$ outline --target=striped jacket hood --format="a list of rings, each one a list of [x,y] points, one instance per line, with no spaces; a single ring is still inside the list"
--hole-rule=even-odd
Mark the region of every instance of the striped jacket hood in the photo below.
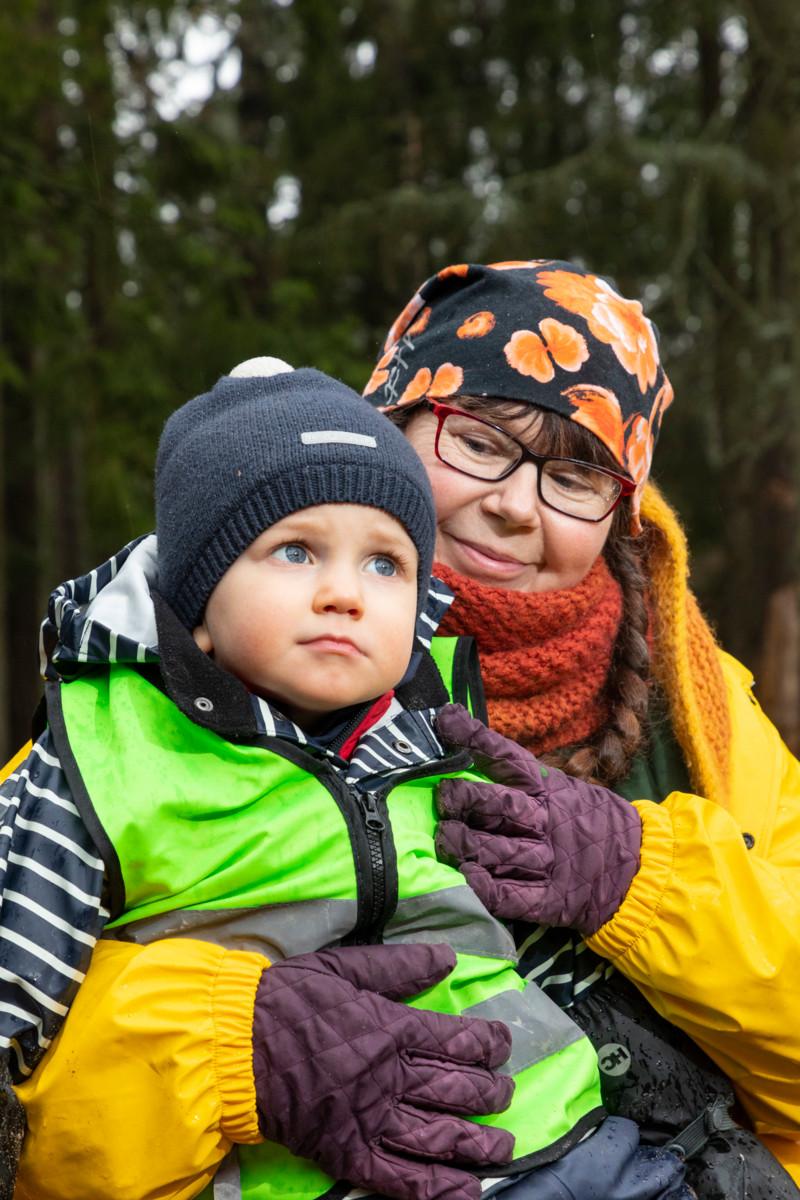
[[[87,668],[127,663],[155,663],[159,661],[154,607],[150,589],[157,581],[156,537],[153,533],[135,539],[101,565],[86,574],[60,584],[50,595],[47,615],[41,626],[39,646],[41,675],[48,680],[71,679]]]
[[[94,570],[61,584],[51,594],[40,632],[40,669],[45,679],[72,679],[88,668],[135,662],[158,662],[158,639],[156,633],[156,616],[149,588],[157,586],[156,534],[146,534],[132,541]]]

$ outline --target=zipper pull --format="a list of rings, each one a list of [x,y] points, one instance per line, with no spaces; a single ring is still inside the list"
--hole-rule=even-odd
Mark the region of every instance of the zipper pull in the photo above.
[[[364,813],[366,827],[379,833],[385,829],[385,824],[378,810],[375,794],[370,792],[358,794],[358,799]]]

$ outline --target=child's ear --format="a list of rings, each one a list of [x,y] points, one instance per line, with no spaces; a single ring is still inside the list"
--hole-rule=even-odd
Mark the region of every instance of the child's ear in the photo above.
[[[207,654],[213,653],[213,645],[212,640],[205,623],[200,623],[193,631],[192,635],[195,642],[200,649]]]

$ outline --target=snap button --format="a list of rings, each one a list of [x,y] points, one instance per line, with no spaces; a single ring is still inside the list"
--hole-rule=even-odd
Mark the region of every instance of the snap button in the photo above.
[[[407,741],[400,739],[395,739],[392,744],[393,748],[399,753],[406,754],[411,752],[412,746]]]
[[[194,700],[194,706],[202,712],[207,713],[213,711],[214,705],[212,701],[206,697],[200,696]]]

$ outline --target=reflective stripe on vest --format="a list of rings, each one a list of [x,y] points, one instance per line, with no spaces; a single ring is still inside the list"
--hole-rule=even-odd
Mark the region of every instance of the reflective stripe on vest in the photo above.
[[[237,1148],[234,1147],[222,1164],[213,1181],[213,1200],[242,1200],[241,1176]]]
[[[312,950],[350,936],[365,912],[380,912],[384,941],[451,943],[458,961],[450,976],[424,994],[424,1008],[505,1020],[512,1032],[514,1050],[508,1067],[517,1085],[509,1110],[478,1120],[512,1130],[516,1139],[515,1168],[552,1160],[598,1122],[600,1114],[599,1076],[594,1051],[578,1027],[534,985],[528,985],[515,971],[516,952],[509,932],[482,907],[458,871],[436,860],[434,787],[447,763],[427,764],[406,773],[372,796],[368,817],[380,821],[383,858],[379,878],[364,858],[365,807],[330,766],[275,738],[249,745],[233,744],[196,725],[134,669],[118,668],[86,677],[58,688],[63,724],[54,701],[52,727],[76,799],[99,845],[105,840],[110,869],[117,862],[124,889],[124,908],[108,928],[108,935],[143,940],[180,935],[207,938],[229,947],[258,949],[272,958]],[[273,1143],[239,1149],[241,1193],[245,1200],[314,1200],[334,1183],[318,1169]]]

